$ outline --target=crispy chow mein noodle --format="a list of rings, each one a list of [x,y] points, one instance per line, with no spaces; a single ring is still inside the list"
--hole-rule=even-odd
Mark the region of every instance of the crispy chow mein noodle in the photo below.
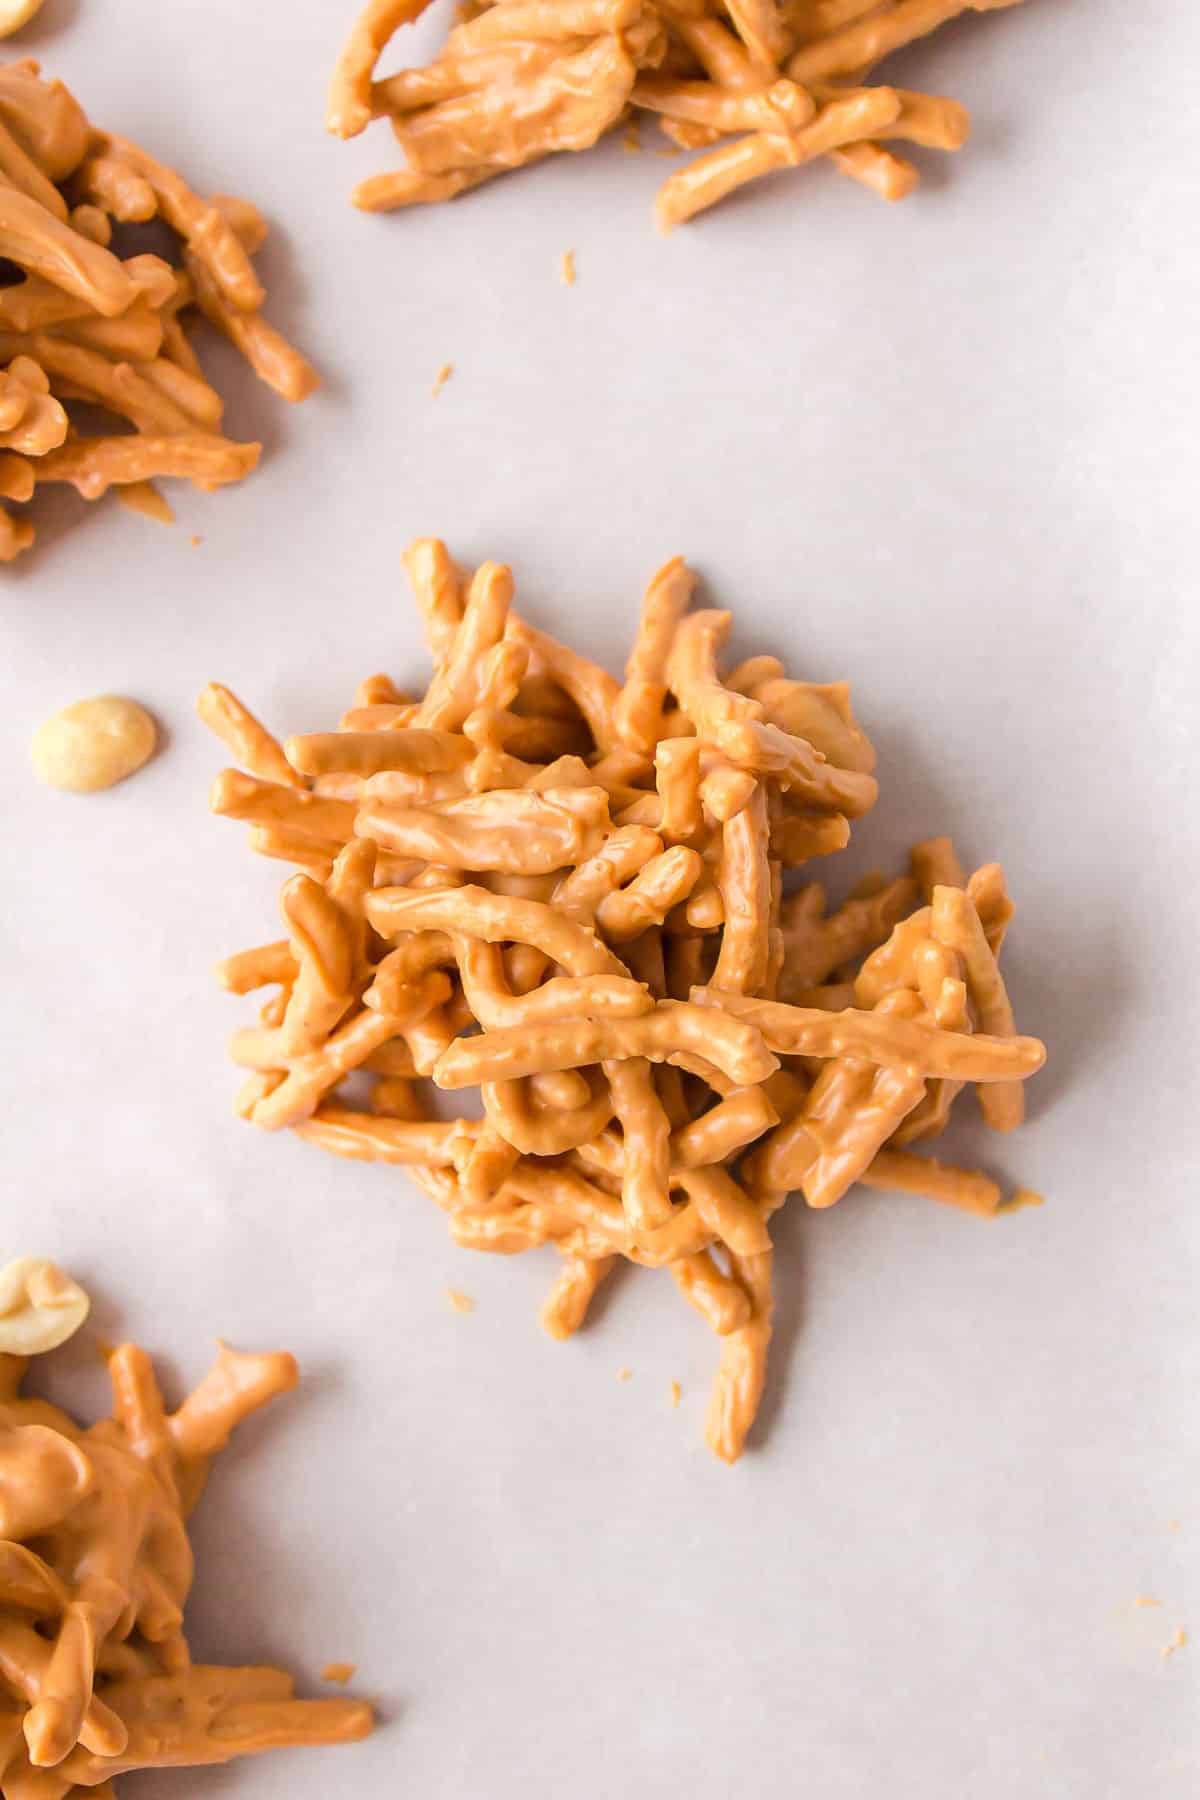
[[[97,500],[113,487],[135,510],[169,521],[171,509],[152,484],[161,477],[184,479],[207,491],[244,478],[257,464],[261,445],[233,441],[222,433],[223,399],[202,374],[189,336],[201,315],[234,343],[260,378],[291,402],[305,399],[319,381],[313,368],[263,317],[264,292],[250,258],[266,236],[266,224],[250,202],[229,196],[199,197],[177,174],[125,139],[95,129],[62,83],[42,81],[37,63],[28,60],[0,66],[0,500],[27,506],[44,483],[69,483],[84,499]],[[121,254],[120,228],[157,219],[174,235],[178,267],[157,254]],[[0,505],[0,562],[12,560],[35,541],[33,518]]]
[[[998,960],[1012,907],[998,865],[965,876],[947,839],[914,846],[909,872],[864,882],[833,911],[806,864],[839,848],[877,797],[873,753],[842,685],[793,680],[771,656],[721,671],[729,614],[690,608],[696,577],[676,558],[651,581],[623,683],[515,615],[511,572],[490,563],[469,576],[438,541],[421,541],[405,555],[435,670],[423,698],[369,676],[339,727],[277,742],[224,687],[207,688],[198,709],[243,765],[216,778],[212,809],[250,825],[253,847],[297,865],[281,893],[282,936],[230,957],[219,973],[231,993],[271,989],[257,1025],[236,1033],[232,1056],[247,1072],[236,1111],[343,1157],[404,1167],[445,1211],[458,1244],[507,1256],[551,1244],[564,1260],[542,1318],[559,1339],[582,1326],[592,1297],[621,1259],[670,1272],[681,1294],[723,1341],[707,1440],[728,1461],[740,1454],[763,1391],[773,1303],[770,1217],[794,1191],[815,1209],[837,1204],[855,1184],[921,1194],[987,1216],[1003,1206],[997,1184],[909,1147],[940,1135],[964,1086],[975,1086],[985,1124],[1007,1131],[1020,1121],[1023,1083],[1045,1060],[1042,1044],[1017,1032]],[[434,1107],[436,1091],[479,1090],[482,1118],[443,1120]]]
[[[115,1797],[114,1780],[130,1770],[210,1765],[279,1747],[343,1743],[364,1737],[372,1727],[371,1707],[353,1700],[297,1700],[290,1675],[272,1667],[226,1667],[193,1664],[182,1622],[194,1566],[185,1522],[199,1498],[210,1462],[242,1419],[296,1384],[296,1365],[289,1355],[242,1355],[222,1346],[216,1365],[176,1411],[168,1413],[147,1353],[128,1343],[107,1355],[114,1402],[112,1417],[85,1429],[56,1407],[21,1394],[28,1354],[0,1353],[0,1777],[4,1800],[62,1800],[73,1794]],[[64,1339],[57,1317],[67,1310],[80,1323],[87,1297],[49,1264],[22,1260],[19,1296],[7,1296],[26,1352],[48,1349]]]
[[[368,0],[335,67],[327,109],[327,129],[344,139],[359,134],[376,118],[387,118],[404,155],[404,168],[369,178],[354,191],[354,204],[369,212],[449,200],[505,172],[557,152],[587,149],[612,129],[635,127],[648,114],[677,148],[700,153],[663,183],[656,202],[659,227],[667,231],[763,175],[822,159],[885,200],[903,199],[920,183],[919,169],[895,144],[947,151],[958,150],[969,135],[970,117],[958,102],[885,85],[863,85],[883,59],[963,13],[998,10],[1019,0],[465,0],[434,63],[378,79],[377,66],[393,35],[422,15],[430,0]]]

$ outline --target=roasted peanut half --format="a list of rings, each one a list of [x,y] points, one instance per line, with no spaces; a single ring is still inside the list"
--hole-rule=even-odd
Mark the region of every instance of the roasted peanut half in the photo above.
[[[27,1356],[47,1352],[66,1342],[85,1322],[92,1304],[86,1292],[50,1260],[25,1256],[0,1269],[0,1353]]]
[[[107,789],[135,772],[150,758],[156,746],[157,732],[153,718],[138,704],[124,697],[107,695],[79,701],[56,713],[39,727],[30,745],[34,770],[41,782],[64,791],[84,793]]]

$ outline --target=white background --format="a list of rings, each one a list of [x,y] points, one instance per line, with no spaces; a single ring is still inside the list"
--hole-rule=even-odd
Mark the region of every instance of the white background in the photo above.
[[[664,242],[653,232],[652,194],[671,162],[609,150],[519,174],[449,208],[375,219],[349,209],[353,181],[395,162],[385,126],[347,148],[322,133],[324,84],[352,9],[346,0],[51,0],[27,43],[107,122],[178,163],[198,188],[252,194],[278,226],[261,260],[276,318],[327,371],[324,393],[293,412],[219,354],[233,433],[266,439],[262,472],[216,497],[180,491],[174,532],[106,506],[63,505],[41,551],[2,577],[2,741],[6,803],[3,1252],[55,1255],[96,1293],[99,1330],[153,1346],[174,1393],[203,1370],[213,1337],[296,1350],[308,1382],[228,1451],[196,1520],[201,1569],[190,1620],[199,1655],[282,1659],[313,1687],[327,1659],[354,1660],[383,1720],[367,1746],[126,1783],[145,1800],[421,1795],[421,1800],[720,1800],[738,1792],[900,1800],[1191,1800],[1200,1763],[1195,1646],[1161,1658],[1177,1625],[1200,1634],[1195,899],[1198,170],[1192,7],[1051,0],[953,26],[895,63],[895,76],[970,105],[975,141],[893,209],[822,168],[776,179]],[[555,1259],[476,1260],[450,1247],[441,1217],[400,1172],[347,1165],[234,1120],[224,1035],[253,1014],[210,980],[218,956],[274,935],[279,866],[253,863],[239,827],[206,815],[205,786],[223,759],[190,710],[204,680],[227,680],[282,733],[331,723],[367,671],[421,679],[424,656],[397,562],[411,536],[440,533],[462,559],[510,559],[528,615],[617,664],[645,578],[681,550],[738,618],[741,649],[781,651],[798,674],[848,678],[880,752],[883,799],[848,867],[894,866],[910,839],[949,829],[968,859],[1002,858],[1021,909],[1006,958],[1020,1023],[1051,1046],[1022,1136],[988,1141],[971,1120],[954,1148],[1046,1193],[1046,1208],[985,1225],[915,1200],[857,1193],[829,1215],[783,1215],[771,1389],[751,1454],[729,1471],[699,1441],[715,1346],[663,1277],[631,1272],[574,1344],[553,1346],[533,1321]],[[47,794],[27,772],[28,736],[61,703],[106,690],[138,696],[164,723],[164,753],[127,786],[90,800]],[[101,1403],[93,1350],[80,1344],[57,1360],[56,1391]],[[450,1311],[448,1283],[477,1298],[471,1318]]]

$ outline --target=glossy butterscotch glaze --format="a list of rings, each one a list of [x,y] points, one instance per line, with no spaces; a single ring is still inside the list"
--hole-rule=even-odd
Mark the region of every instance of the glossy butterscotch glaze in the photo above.
[[[129,1343],[109,1354],[113,1416],[85,1430],[59,1409],[21,1393],[25,1359],[0,1354],[0,1684],[6,1701],[0,1720],[0,1793],[8,1800],[61,1800],[69,1794],[99,1791],[127,1770],[217,1763],[285,1745],[348,1742],[371,1730],[372,1712],[364,1703],[343,1700],[296,1701],[291,1678],[278,1669],[194,1665],[182,1627],[194,1570],[185,1522],[203,1487],[211,1458],[242,1419],[296,1383],[295,1361],[286,1355],[242,1355],[223,1347],[214,1368],[176,1411],[167,1412],[146,1353]]]
[[[552,1242],[565,1262],[541,1316],[552,1337],[569,1337],[619,1258],[663,1270],[723,1343],[706,1435],[721,1458],[739,1455],[763,1392],[772,1315],[771,1216],[795,1190],[815,1209],[837,1204],[857,1182],[921,1193],[979,1214],[1000,1210],[1000,1189],[978,1173],[931,1162],[906,1146],[939,1135],[964,1084],[977,1083],[986,1123],[1007,1130],[1044,1047],[1016,1032],[997,961],[1012,907],[995,864],[965,879],[947,839],[915,846],[910,874],[866,880],[833,912],[816,881],[785,892],[784,871],[839,848],[878,795],[872,747],[854,718],[845,685],[791,681],[773,656],[721,671],[730,615],[691,607],[697,579],[677,557],[651,580],[623,683],[514,614],[511,571],[488,563],[467,578],[438,541],[419,542],[405,556],[431,646],[435,672],[423,697],[411,700],[384,677],[369,677],[338,729],[290,737],[283,749],[225,688],[206,688],[199,710],[246,767],[217,777],[212,808],[253,826],[255,847],[300,865],[280,893],[284,936],[229,958],[220,975],[233,993],[274,986],[257,1025],[236,1033],[232,1055],[249,1073],[236,1105],[240,1116],[347,1158],[407,1168],[445,1210],[460,1245],[507,1255]],[[481,1120],[437,1118],[429,1087],[479,1090]],[[358,1070],[374,1078],[367,1109],[338,1090]]]
[[[375,118],[388,118],[406,159],[403,170],[370,178],[354,192],[355,205],[371,211],[449,200],[513,168],[557,152],[586,149],[607,132],[649,115],[678,149],[704,152],[663,184],[656,203],[660,227],[667,231],[760,176],[827,157],[842,172],[887,200],[903,199],[920,183],[916,165],[887,147],[892,139],[951,152],[962,146],[970,130],[967,112],[954,101],[887,86],[859,86],[882,59],[964,12],[997,10],[1017,0],[722,0],[466,0],[434,63],[376,80],[376,65],[392,36],[423,13],[429,0],[368,0],[335,69],[327,112],[328,129],[343,138],[358,134]],[[573,264],[564,258],[563,279],[574,280]]]
[[[0,285],[0,500],[28,503],[39,485],[66,482],[91,501],[117,486],[137,511],[167,521],[171,510],[151,484],[156,477],[182,478],[205,490],[242,479],[256,466],[261,446],[234,442],[222,433],[223,400],[203,376],[187,333],[198,314],[232,340],[262,379],[288,400],[303,400],[318,382],[312,367],[263,318],[264,291],[249,260],[267,230],[251,203],[229,196],[199,197],[177,173],[125,139],[96,130],[62,83],[42,81],[37,63],[26,61],[0,67],[0,269],[22,279]],[[158,218],[172,230],[178,246],[178,268],[156,255],[121,256],[113,230]],[[0,561],[10,561],[34,542],[33,519],[0,507]],[[77,401],[102,410],[121,423],[113,432],[79,434],[70,411]]]

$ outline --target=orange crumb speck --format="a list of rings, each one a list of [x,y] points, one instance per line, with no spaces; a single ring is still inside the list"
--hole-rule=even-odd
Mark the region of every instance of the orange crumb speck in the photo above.
[[[460,1291],[447,1287],[446,1294],[452,1309],[459,1314],[468,1314],[473,1312],[475,1308],[475,1302],[473,1298]]]
[[[560,265],[561,276],[563,283],[569,287],[575,285],[576,279],[575,254],[573,250],[567,250],[562,255]]]
[[[452,375],[454,371],[454,364],[446,363],[439,368],[431,391],[432,397],[436,398]]]
[[[328,1682],[343,1685],[349,1682],[353,1677],[356,1671],[356,1665],[348,1662],[331,1662],[326,1665],[321,1672],[321,1680]]]
[[[670,1403],[673,1408],[677,1408],[680,1402],[681,1396],[681,1387],[678,1381],[672,1381],[669,1385],[669,1389]]]
[[[1168,1529],[1174,1532],[1181,1530],[1181,1522],[1177,1519],[1168,1520]]]
[[[1038,1192],[1023,1187],[1015,1190],[1009,1198],[1002,1200],[992,1210],[992,1217],[1006,1216],[1029,1207],[1042,1207],[1045,1203],[1044,1196]]]
[[[617,1373],[617,1379],[621,1382],[627,1382],[631,1380],[633,1372],[629,1367],[621,1367]]]
[[[1149,1595],[1139,1595],[1135,1600],[1135,1606],[1139,1608],[1153,1608],[1161,1606],[1161,1602]]]
[[[1164,1658],[1168,1658],[1178,1650],[1184,1648],[1188,1642],[1188,1635],[1184,1627],[1179,1627],[1168,1644],[1163,1647],[1161,1653]]]

